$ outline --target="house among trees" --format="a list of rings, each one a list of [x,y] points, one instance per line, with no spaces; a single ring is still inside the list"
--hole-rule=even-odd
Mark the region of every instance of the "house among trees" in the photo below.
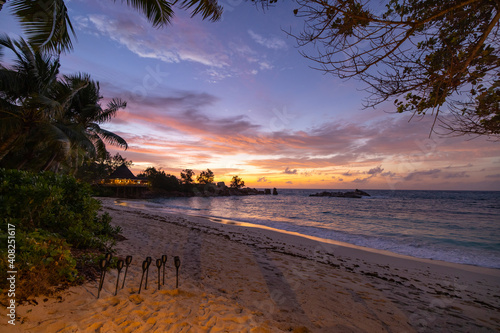
[[[101,184],[107,185],[124,186],[132,186],[136,185],[143,186],[147,186],[149,183],[147,178],[140,178],[135,176],[129,169],[125,164],[123,164],[115,170],[109,177],[101,181]]]
[[[147,178],[136,177],[128,168],[125,164],[123,164],[115,170],[108,178],[104,179],[100,182],[102,186],[114,191],[114,195],[117,197],[126,198],[136,198],[141,197],[144,193],[148,191],[149,186],[149,182]]]

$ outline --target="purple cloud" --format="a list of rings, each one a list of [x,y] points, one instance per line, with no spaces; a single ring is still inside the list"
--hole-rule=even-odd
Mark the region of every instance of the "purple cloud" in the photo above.
[[[419,179],[422,177],[428,177],[437,178],[441,171],[440,169],[431,169],[433,170],[422,171],[418,171],[410,173],[406,176],[405,175],[404,180],[408,181],[413,180]]]
[[[383,172],[383,170],[385,169],[381,168],[381,166],[377,166],[376,168],[372,168],[366,173],[374,176]]]
[[[493,174],[489,175],[484,176],[487,178],[500,178],[500,174]]]
[[[297,169],[293,169],[293,170],[288,167],[283,171],[283,174],[297,174]]]

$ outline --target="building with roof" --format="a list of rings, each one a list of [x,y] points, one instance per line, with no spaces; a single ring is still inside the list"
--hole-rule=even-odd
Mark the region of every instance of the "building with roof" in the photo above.
[[[114,196],[124,198],[139,198],[143,196],[149,189],[149,182],[146,178],[136,177],[129,169],[125,164],[123,164],[115,170],[110,176],[105,179],[101,180],[100,184],[105,187],[108,188],[114,192]]]
[[[149,184],[147,178],[136,177],[125,164],[123,164],[119,167],[105,179],[100,182],[104,185],[125,186],[148,186]]]

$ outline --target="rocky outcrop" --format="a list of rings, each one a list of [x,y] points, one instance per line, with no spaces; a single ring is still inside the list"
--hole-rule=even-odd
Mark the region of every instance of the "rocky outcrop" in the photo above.
[[[327,191],[315,193],[316,194],[310,194],[310,196],[315,197],[333,197],[354,198],[361,198],[364,196],[370,196],[367,192],[360,190],[356,189],[355,191],[347,192],[327,192]]]

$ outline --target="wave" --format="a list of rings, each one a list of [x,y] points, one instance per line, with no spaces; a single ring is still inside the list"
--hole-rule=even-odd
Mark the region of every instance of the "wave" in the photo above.
[[[282,190],[279,196],[226,197],[206,198],[178,198],[149,201],[143,203],[143,209],[161,210],[165,212],[185,214],[252,224],[256,226],[264,226],[314,237],[336,241],[378,250],[383,250],[415,257],[494,268],[500,268],[500,244],[495,236],[500,233],[499,214],[492,212],[491,206],[497,206],[497,200],[500,200],[500,192],[491,194],[465,192],[403,191],[380,191],[373,193],[369,200],[362,200],[339,198],[311,198],[307,195],[314,191],[301,191]],[[486,199],[479,205],[467,205],[477,200],[478,195]]]

